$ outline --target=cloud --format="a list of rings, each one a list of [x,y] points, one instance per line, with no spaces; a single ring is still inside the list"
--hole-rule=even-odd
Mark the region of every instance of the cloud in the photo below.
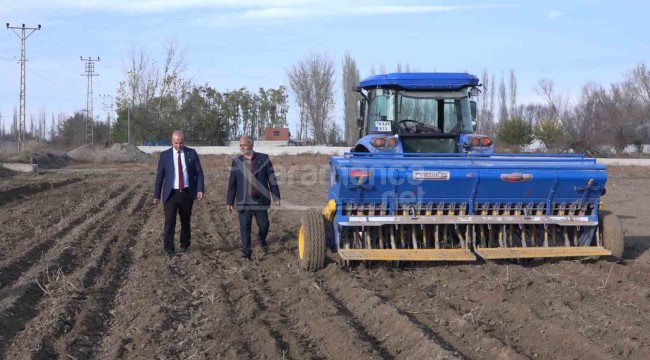
[[[548,17],[551,19],[555,19],[560,17],[561,16],[565,14],[561,11],[553,10],[548,13]]]
[[[367,16],[384,15],[415,14],[458,11],[468,11],[481,9],[500,8],[505,6],[493,5],[464,6],[418,5],[381,5],[381,1],[375,1],[371,4],[364,5],[365,1],[357,1],[353,7],[348,2],[340,1],[331,1],[326,4],[317,4],[311,3],[307,6],[298,5],[290,7],[267,7],[251,9],[233,9],[228,14],[218,13],[213,16],[207,15],[195,20],[194,23],[204,26],[227,27],[248,24],[269,24],[282,23],[288,20],[307,20],[319,18],[341,16]]]
[[[168,13],[183,11],[200,11],[206,18],[197,21],[205,24],[223,22],[225,16],[230,17],[229,23],[239,20],[261,20],[300,19],[315,18],[327,16],[352,15],[360,16],[443,12],[503,7],[496,5],[430,5],[425,1],[415,0],[405,1],[396,6],[393,0],[357,0],[353,2],[342,0],[87,0],[83,1],[75,0],[23,0],[19,1],[12,1],[5,10],[14,15],[26,14],[35,10],[45,11],[49,10],[91,12],[113,12],[125,14]],[[213,12],[215,21],[209,21],[211,12]]]

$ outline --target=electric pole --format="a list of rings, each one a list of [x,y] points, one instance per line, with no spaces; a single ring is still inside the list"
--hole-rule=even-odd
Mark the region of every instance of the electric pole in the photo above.
[[[112,119],[114,105],[113,100],[113,96],[108,94],[100,94],[99,96],[102,98],[107,98],[109,99],[109,103],[107,103],[103,102],[104,111],[108,112],[107,113],[107,115],[109,138],[109,146],[113,144],[112,140],[111,121],[111,117]]]
[[[80,74],[87,77],[87,94],[86,117],[86,136],[85,141],[83,145],[93,147],[93,129],[94,125],[93,114],[93,94],[92,77],[100,75],[94,73],[95,63],[101,60],[98,56],[97,59],[91,59],[89,56],[87,59],[83,59],[83,57],[79,57],[81,61],[85,61],[85,74]]]
[[[25,23],[20,27],[9,26],[11,25],[6,22],[6,28],[12,30],[21,40],[21,58],[20,62],[21,66],[20,100],[19,111],[19,119],[18,150],[21,151],[25,149],[25,94],[26,90],[25,81],[25,46],[26,40],[34,31],[42,29],[40,23],[37,28],[25,27]],[[20,34],[17,30],[17,28],[21,30]]]

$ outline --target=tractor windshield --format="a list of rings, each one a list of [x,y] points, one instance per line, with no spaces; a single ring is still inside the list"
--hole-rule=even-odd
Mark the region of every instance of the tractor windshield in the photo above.
[[[446,92],[400,91],[389,89],[375,89],[369,91],[368,132],[395,132],[400,128],[410,127],[415,123],[423,123],[440,129],[442,133],[472,132],[472,123],[470,103],[467,90]]]

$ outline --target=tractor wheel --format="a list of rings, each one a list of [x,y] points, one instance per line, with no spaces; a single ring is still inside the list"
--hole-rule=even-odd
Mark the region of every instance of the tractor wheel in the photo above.
[[[624,248],[624,233],[620,221],[616,215],[608,211],[601,211],[599,215],[599,221],[601,225],[603,247],[612,252],[612,256],[617,260],[622,259]]]
[[[299,233],[299,255],[303,269],[314,272],[324,268],[325,264],[326,252],[327,247],[325,226],[323,217],[321,213],[313,210],[305,212],[301,217],[301,227]]]

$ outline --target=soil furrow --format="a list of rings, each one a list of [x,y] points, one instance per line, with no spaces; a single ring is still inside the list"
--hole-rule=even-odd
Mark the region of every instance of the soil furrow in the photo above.
[[[429,358],[434,359],[455,359],[463,357],[460,353],[449,345],[432,337],[428,331],[423,331],[417,324],[412,322],[408,317],[401,315],[393,305],[385,303],[371,291],[365,289],[355,280],[348,275],[343,273],[335,266],[330,266],[331,271],[315,275],[320,283],[323,291],[337,301],[341,307],[347,309],[362,326],[376,338],[382,339],[381,343],[394,357],[413,359]]]
[[[19,255],[15,253],[11,258],[15,261],[0,265],[2,269],[0,281],[0,290],[12,284],[34,265],[40,262],[44,254],[56,245],[62,239],[77,227],[88,220],[89,214],[94,214],[104,207],[108,201],[116,196],[120,190],[115,187],[111,192],[108,197],[102,197],[98,202],[83,208],[78,208],[73,215],[67,217],[44,233],[31,240],[25,242],[26,244],[36,244]]]
[[[226,292],[229,304],[235,309],[246,308],[241,314],[252,314],[251,318],[240,321],[241,325],[246,329],[244,333],[255,333],[261,337],[263,328],[263,336],[268,339],[264,343],[272,342],[276,356],[293,359],[312,358],[317,359],[322,358],[310,348],[314,346],[293,339],[291,333],[280,327],[274,326],[267,318],[283,317],[283,315],[271,312],[259,290],[259,279],[255,279],[255,276],[248,273],[249,268],[248,264],[244,264],[243,270],[229,275],[230,280],[227,284],[221,283],[222,289]],[[218,228],[213,220],[217,216],[221,217],[220,208],[211,209],[207,206],[201,209],[201,214],[217,244],[222,244],[218,249],[231,249],[222,260],[224,265],[230,267],[242,266],[234,260],[240,255],[239,248],[234,246],[232,239],[226,241],[222,234],[225,227]],[[233,297],[240,299],[236,302],[232,301]],[[237,287],[233,284],[244,284]]]
[[[519,359],[530,358],[524,351],[516,346],[509,346],[503,340],[493,336],[483,323],[482,315],[485,310],[485,305],[477,305],[471,311],[463,313],[458,311],[458,307],[439,294],[436,284],[432,283],[429,277],[418,278],[410,275],[411,270],[401,269],[394,271],[378,265],[368,270],[372,275],[363,276],[363,269],[354,273],[356,278],[364,287],[368,287],[381,299],[385,302],[393,304],[400,313],[409,318],[422,328],[456,348],[463,348],[467,357],[477,359],[491,359],[498,358]]]
[[[79,266],[78,244],[84,243],[82,235],[85,231],[100,227],[111,218],[106,217],[111,211],[124,205],[128,196],[133,193],[135,186],[110,202],[109,206],[89,217],[65,236],[43,255],[44,260],[23,273],[16,285],[0,292],[1,305],[4,313],[11,315],[0,318],[0,328],[2,334],[0,340],[0,358],[7,350],[6,345],[21,331],[30,320],[38,314],[37,306],[48,290],[49,284],[62,280]],[[56,269],[52,270],[49,264],[56,264]]]
[[[101,276],[95,276],[94,283],[82,307],[74,310],[79,313],[70,332],[64,338],[65,353],[78,358],[93,358],[97,356],[98,348],[107,326],[107,320],[111,314],[115,297],[133,261],[130,251],[135,241],[139,229],[146,219],[148,213],[140,212],[146,199],[145,195],[141,195],[135,205],[127,213],[128,218],[123,224],[117,224],[121,229],[119,237],[112,236],[110,240],[105,247],[110,249],[109,255],[104,262],[97,264],[97,268],[101,269]]]
[[[69,286],[64,286],[57,289],[53,289],[39,306],[41,313],[31,321],[39,323],[52,323],[45,329],[30,331],[29,324],[23,333],[22,339],[17,337],[14,341],[20,343],[39,349],[31,357],[45,359],[65,355],[71,355],[75,352],[56,345],[56,340],[63,336],[74,337],[80,326],[79,321],[85,314],[104,311],[95,306],[94,298],[105,294],[108,287],[104,284],[96,285],[100,276],[113,280],[116,274],[111,271],[117,261],[109,258],[111,248],[121,244],[115,244],[119,239],[118,233],[124,233],[122,224],[130,224],[129,228],[133,227],[134,219],[140,221],[141,216],[133,219],[128,218],[136,209],[140,209],[144,202],[144,196],[133,200],[125,211],[117,211],[113,213],[117,218],[107,217],[103,223],[89,232],[85,242],[79,247],[93,251],[86,256],[82,253],[79,259],[87,259],[82,267],[65,277],[65,281]],[[92,330],[88,330],[89,336],[93,335],[95,331],[102,331],[101,326],[95,326]],[[126,222],[120,221],[127,216]]]
[[[56,182],[46,182],[29,184],[18,186],[13,188],[0,191],[0,207],[8,203],[27,198],[35,194],[46,191],[61,188],[67,185],[73,184],[83,180],[80,178],[71,178]]]
[[[344,353],[346,357],[359,358],[393,358],[390,354],[360,326],[356,326],[354,319],[347,314],[340,312],[335,302],[314,287],[315,283],[309,279],[305,280],[296,266],[287,273],[287,265],[296,262],[286,258],[286,254],[273,250],[277,247],[271,243],[271,253],[260,258],[256,256],[249,266],[245,266],[241,272],[248,287],[265,311],[271,311],[270,316],[277,318],[280,325],[276,329],[284,334],[284,338],[296,347],[298,344],[303,351],[307,352],[308,358],[338,357]],[[219,209],[215,216],[223,219],[225,210]],[[238,226],[236,222],[231,225],[231,232],[235,231],[233,227]],[[240,256],[240,251],[238,246],[234,256]],[[271,220],[273,224],[275,215],[270,213]],[[317,310],[312,306],[316,303],[320,304]],[[283,281],[278,284],[280,277]]]

